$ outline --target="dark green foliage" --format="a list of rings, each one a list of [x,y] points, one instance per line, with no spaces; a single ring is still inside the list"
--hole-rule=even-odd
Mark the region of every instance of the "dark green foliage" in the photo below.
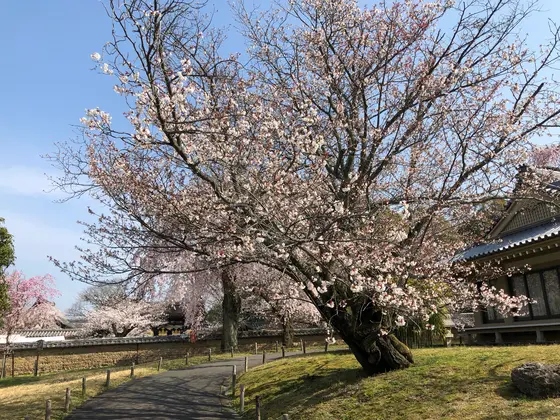
[[[4,281],[4,272],[15,260],[15,256],[13,242],[13,237],[4,225],[4,219],[0,217],[0,328],[2,327],[3,321],[3,315],[10,309],[7,284]]]
[[[13,264],[15,260],[15,256],[13,242],[13,237],[8,231],[4,225],[4,219],[0,217],[0,276],[6,269],[6,268]]]

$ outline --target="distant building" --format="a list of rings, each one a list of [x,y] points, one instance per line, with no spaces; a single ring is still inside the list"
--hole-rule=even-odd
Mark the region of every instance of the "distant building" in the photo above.
[[[489,243],[472,247],[461,254],[466,261],[488,262],[508,268],[529,265],[532,269],[510,277],[504,276],[491,281],[490,285],[503,290],[511,295],[525,295],[537,302],[529,305],[528,314],[524,316],[503,317],[491,307],[475,314],[475,326],[464,330],[468,337],[478,343],[510,343],[560,341],[560,209],[548,203],[534,199],[521,199],[510,203],[505,215],[495,225],[488,235]],[[553,180],[545,186],[548,194],[560,197],[560,171],[549,169],[537,169],[546,173]]]

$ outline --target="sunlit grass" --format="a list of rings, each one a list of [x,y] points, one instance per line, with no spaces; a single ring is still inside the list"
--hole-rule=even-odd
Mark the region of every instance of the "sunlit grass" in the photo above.
[[[408,369],[386,373],[375,377],[365,377],[359,365],[352,355],[316,355],[274,362],[254,369],[239,378],[237,383],[246,385],[246,407],[245,418],[253,420],[255,395],[261,395],[262,419],[279,419],[285,412],[293,420],[432,419],[549,419],[560,418],[560,399],[534,400],[520,395],[511,384],[510,373],[512,368],[529,361],[538,361],[548,363],[560,363],[560,345],[545,346],[505,347],[461,347],[424,349],[414,350],[416,364]],[[234,407],[239,407],[239,399],[233,401]]]

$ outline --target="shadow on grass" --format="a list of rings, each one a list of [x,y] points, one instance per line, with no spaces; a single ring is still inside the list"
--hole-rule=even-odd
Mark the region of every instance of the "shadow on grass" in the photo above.
[[[0,382],[0,388],[5,388],[13,386],[23,385],[31,383],[34,383],[42,380],[45,379],[39,376],[36,377],[32,376],[22,376],[18,377],[1,379]]]
[[[267,391],[270,387],[277,387],[278,389],[272,399],[266,402],[267,407],[271,408],[272,412],[280,411],[288,412],[295,408],[303,406],[314,406],[326,400],[330,400],[338,397],[348,392],[346,387],[355,384],[367,377],[364,371],[360,368],[350,369],[346,368],[334,369],[330,369],[326,372],[321,372],[324,365],[311,372],[292,379],[281,379],[269,382],[258,387],[251,389],[251,396],[262,394],[266,395]]]

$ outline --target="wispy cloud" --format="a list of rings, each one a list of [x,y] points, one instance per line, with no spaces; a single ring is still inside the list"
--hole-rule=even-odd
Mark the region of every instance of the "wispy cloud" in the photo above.
[[[60,193],[56,191],[52,191],[53,188],[43,169],[38,167],[19,165],[0,165],[0,193],[9,195],[42,196],[56,198]]]

